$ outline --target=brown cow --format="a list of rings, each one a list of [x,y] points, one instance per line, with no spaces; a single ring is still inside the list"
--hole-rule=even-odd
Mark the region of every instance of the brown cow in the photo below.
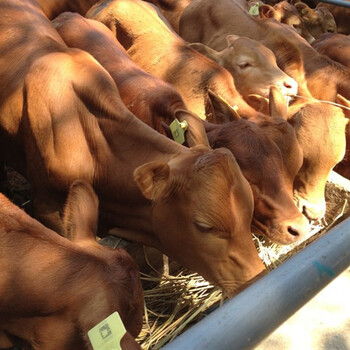
[[[334,18],[331,12],[327,8],[322,6],[312,9],[306,4],[302,2],[298,2],[293,6],[298,10],[305,25],[308,30],[316,39],[324,33],[337,33],[337,26]]]
[[[279,23],[271,18],[264,20],[253,18],[233,0],[218,0],[214,2],[208,2],[201,0],[194,0],[184,11],[180,20],[179,29],[180,35],[189,42],[200,42],[216,50],[222,50],[226,45],[226,36],[232,34],[245,36],[260,42],[272,50],[276,57],[278,66],[298,82],[300,95],[300,87],[304,90],[302,94],[308,89],[314,98],[324,100],[335,101],[338,93],[350,100],[350,71],[319,54],[289,26]],[[307,89],[304,89],[305,83],[304,77],[307,83]]]
[[[349,20],[350,12],[350,8],[335,5],[327,3],[319,2],[316,7],[317,8],[321,7],[324,8],[328,9],[329,11],[333,16],[336,23],[337,28],[337,32],[342,34],[349,35],[350,33],[350,25]]]
[[[0,159],[26,176],[30,181],[33,191],[33,214],[42,221],[62,232],[61,212],[69,185],[76,179],[82,179],[92,184],[100,200],[100,219],[106,228],[119,227],[123,238],[154,246],[184,266],[199,273],[215,284],[221,286],[226,294],[231,295],[247,281],[259,274],[264,268],[255,248],[250,232],[250,226],[253,210],[252,192],[231,152],[225,149],[212,150],[206,146],[185,147],[160,134],[135,117],[122,102],[115,83],[103,67],[90,55],[78,49],[69,49],[43,13],[35,0],[0,0],[0,51],[3,63],[0,67],[1,86],[0,113]]]
[[[312,45],[313,48],[317,50],[320,54],[324,54],[333,60],[340,63],[350,69],[350,37],[346,35],[342,34],[329,33],[325,33],[318,38]]]
[[[292,183],[302,161],[302,154],[299,148],[299,154],[294,155],[300,162],[293,165],[292,174],[287,183],[284,182],[283,163],[280,152],[274,144],[264,135],[260,136],[257,126],[253,131],[249,132],[252,123],[240,119],[234,122],[217,126],[215,130],[225,129],[216,140],[215,148],[220,147],[219,143],[231,150],[248,181],[253,185],[253,194],[255,202],[254,221],[259,223],[260,231],[266,236],[278,243],[290,243],[303,237],[308,227],[307,221],[298,211],[292,200]],[[166,101],[165,90],[166,84],[160,84],[157,78],[152,79],[151,75],[145,73],[134,64],[111,32],[104,25],[97,21],[85,19],[77,14],[65,13],[56,18],[53,22],[57,30],[68,46],[80,48],[92,54],[108,71],[116,82],[122,98],[125,96],[129,102],[132,95],[134,104],[130,106],[137,116],[140,111],[133,108],[139,105],[137,91],[133,92],[133,86],[140,90],[142,96],[141,107],[147,111],[154,124],[147,121],[152,127],[161,123],[163,119],[155,109],[148,112],[149,107],[143,105],[147,95],[149,100],[148,104],[157,101],[158,110],[161,103],[158,98]],[[224,104],[213,95],[212,99],[213,103],[221,103],[220,108],[225,108]],[[273,120],[277,119],[280,109],[275,108]],[[290,144],[297,141],[294,133],[294,139],[286,141]],[[144,84],[145,75],[150,83]],[[238,130],[244,131],[242,135],[237,135]],[[229,107],[225,114],[232,113]],[[141,82],[136,81],[139,73]],[[241,140],[234,144],[233,139]],[[232,143],[236,148],[229,147]],[[272,182],[270,176],[274,179]]]
[[[312,35],[306,27],[296,8],[293,5],[286,1],[281,1],[273,6],[266,4],[259,6],[259,14],[261,18],[273,18],[280,22],[291,26],[295,29],[297,33],[310,43],[315,40],[314,36]]]
[[[76,13],[70,13],[66,12],[58,16],[52,23],[63,39],[68,46],[74,48],[78,48],[88,52],[109,72],[116,83],[121,97],[127,108],[141,120],[159,132],[164,133],[164,129],[161,125],[162,121],[169,125],[176,118],[181,121],[187,120],[188,124],[187,140],[190,146],[201,144],[209,146],[205,131],[199,118],[192,114],[185,105],[179,92],[171,85],[139,68],[130,58],[123,47],[116,39],[112,32],[104,25],[97,21],[87,19]]]
[[[142,324],[143,302],[143,294],[137,266],[130,256],[122,249],[115,250],[98,244],[95,239],[98,213],[98,200],[91,186],[84,181],[76,181],[71,185],[63,216],[65,234],[69,239],[60,236],[29,216],[0,193],[0,244],[1,248],[0,263],[1,272],[0,283],[0,333],[4,332],[12,340],[19,338],[31,345],[30,349],[61,350],[92,349],[86,333],[114,312],[118,311],[127,331],[121,342],[122,349],[141,349],[133,338],[139,334]],[[0,347],[10,345],[0,341]]]
[[[249,104],[249,95],[253,94],[257,94],[264,97],[269,97],[269,86],[275,86],[286,96],[293,96],[297,93],[298,87],[297,82],[286,74],[277,66],[276,59],[272,51],[267,48],[263,45],[256,41],[251,39],[234,35],[229,35],[226,37],[227,43],[227,47],[220,51],[216,51],[201,43],[192,43],[190,46],[218,63],[229,71],[232,75],[234,79],[235,85],[238,91]]]
[[[160,20],[155,11],[148,3],[141,1],[124,0],[116,1],[104,0],[92,7],[85,17],[100,21],[113,31],[119,41],[136,64],[147,72],[160,78],[175,86],[182,96],[187,108],[201,118],[209,121],[220,122],[229,121],[230,116],[224,116],[219,120],[214,118],[208,94],[209,89],[222,97],[232,106],[238,105],[239,113],[243,116],[256,116],[260,114],[247,104],[236,89],[232,76],[228,71],[191,48],[179,37],[168,29],[166,25]]]
[[[233,153],[244,175],[252,187],[254,199],[254,212],[252,224],[252,231],[257,234],[267,236],[270,240],[283,244],[301,239],[308,230],[308,223],[306,219],[298,210],[293,201],[293,182],[303,162],[303,152],[297,141],[293,127],[285,120],[281,116],[287,117],[286,103],[282,95],[275,93],[272,88],[270,96],[270,116],[253,122],[243,119],[237,119],[231,122],[218,125],[205,123],[208,136],[212,148],[226,147]],[[283,237],[280,232],[285,232]]]

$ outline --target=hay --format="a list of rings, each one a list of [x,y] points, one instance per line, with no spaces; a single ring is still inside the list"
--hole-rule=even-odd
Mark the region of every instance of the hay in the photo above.
[[[151,287],[144,290],[145,299],[143,328],[137,340],[144,350],[155,350],[159,349],[193,324],[198,322],[215,308],[219,307],[223,300],[220,290],[214,287],[197,274],[182,268],[175,275],[162,274],[160,271],[156,277],[142,274],[141,278],[144,283]],[[332,175],[327,185],[326,193],[327,207],[327,213],[323,219],[311,223],[311,229],[308,235],[302,241],[292,245],[282,246],[272,243],[261,237],[253,236],[259,255],[268,270],[272,270],[281,264],[313,241],[322,236],[332,227],[349,215],[350,211],[350,181]]]

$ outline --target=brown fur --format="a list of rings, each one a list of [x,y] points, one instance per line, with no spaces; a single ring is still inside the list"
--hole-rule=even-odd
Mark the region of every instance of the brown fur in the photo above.
[[[182,39],[168,29],[160,19],[150,5],[142,1],[127,0],[115,1],[105,0],[90,9],[86,17],[99,20],[114,32],[118,40],[124,47],[134,62],[147,72],[160,78],[175,86],[182,96],[187,108],[204,120],[216,121],[208,95],[208,89],[220,95],[232,106],[238,105],[240,114],[254,116],[259,114],[247,104],[236,90],[232,77],[228,71],[189,47]],[[231,118],[227,117],[221,121],[227,121]],[[133,16],[128,15],[133,12]]]
[[[319,2],[316,7],[317,8],[326,8],[333,16],[337,26],[337,32],[342,34],[349,35],[350,33],[350,22],[349,24],[350,9],[345,7],[341,7],[336,5],[320,2]]]
[[[224,183],[235,183],[221,200],[229,210],[217,214],[220,220],[211,223],[214,228],[212,237],[204,233],[193,223],[194,212],[201,217],[215,210],[217,203],[208,203],[204,208],[200,204],[204,199],[199,190],[209,193],[223,191],[211,176],[212,167],[208,168],[206,181],[197,178],[195,163],[217,158],[223,151],[197,146],[189,149],[176,143],[157,132],[135,117],[124,105],[113,80],[103,67],[90,55],[83,51],[67,47],[34,0],[0,0],[0,50],[4,64],[0,68],[0,74],[3,84],[0,91],[1,159],[27,176],[32,184],[34,215],[57,232],[63,232],[62,221],[62,210],[68,188],[73,181],[80,178],[92,184],[100,200],[100,220],[106,229],[118,226],[125,238],[156,247],[184,265],[224,288],[227,294],[232,295],[238,286],[260,273],[264,268],[254,246],[250,232],[250,225],[253,209],[251,190],[232,155],[227,152],[224,157],[232,166],[235,172],[222,174]],[[168,203],[163,203],[160,189],[168,182],[167,174],[176,174],[190,183],[191,191],[183,191],[180,197]],[[223,223],[230,228],[227,239],[218,238],[216,234]],[[162,168],[165,175],[160,180],[155,174]],[[218,259],[216,250],[212,248],[217,243],[221,248]],[[190,243],[187,252],[183,247],[185,241]],[[238,258],[239,262],[230,258],[232,254]],[[159,193],[158,197],[152,200],[153,193]]]
[[[114,311],[118,311],[129,334],[124,349],[141,349],[134,339],[141,330],[142,323],[143,299],[139,273],[135,263],[127,253],[121,249],[115,250],[97,244],[95,239],[97,220],[98,200],[90,185],[81,181],[76,181],[71,187],[65,207],[65,230],[69,231],[70,241],[43,226],[7,200],[4,196],[0,195],[1,208],[0,217],[0,240],[2,251],[0,262],[1,271],[0,286],[0,329],[12,340],[19,338],[27,342],[30,349],[59,350],[92,349],[87,336],[87,332]]]
[[[344,34],[326,33],[318,38],[311,46],[319,52],[319,53],[327,56],[333,60],[340,63],[350,69],[350,38]]]
[[[190,146],[201,144],[208,145],[208,143],[205,131],[199,118],[189,111],[185,105],[181,96],[173,86],[154,76],[145,72],[134,63],[109,29],[98,21],[90,20],[74,13],[64,13],[57,17],[52,23],[68,46],[74,48],[78,48],[90,53],[111,75],[117,85],[121,97],[127,108],[141,120],[159,132],[164,133],[161,123],[164,122],[168,125],[176,118],[182,121],[186,120],[188,123],[188,130],[186,133],[186,138]]]
[[[314,98],[325,100],[335,101],[336,95],[340,94],[350,100],[350,71],[331,62],[325,57],[320,55],[302,38],[291,28],[270,18],[265,20],[257,19],[251,16],[233,1],[227,0],[220,0],[213,3],[209,3],[202,0],[194,0],[184,11],[180,20],[179,29],[180,35],[189,42],[201,42],[216,50],[225,48],[225,39],[228,34],[234,34],[248,37],[259,41],[273,51],[276,56],[279,67],[298,82],[299,87],[304,87],[306,78],[307,88],[303,92],[308,89]],[[298,64],[299,68],[291,67],[290,61]],[[279,46],[282,42],[284,49]],[[288,55],[288,62],[284,61]]]
[[[98,0],[38,0],[45,14],[49,19],[53,19],[61,13],[68,11],[75,12],[80,14],[85,15],[88,10],[89,10],[91,6],[98,2]]]

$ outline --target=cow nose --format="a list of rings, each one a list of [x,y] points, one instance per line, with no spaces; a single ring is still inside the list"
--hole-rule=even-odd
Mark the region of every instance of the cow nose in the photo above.
[[[290,78],[283,81],[283,89],[286,93],[288,95],[295,95],[297,93],[298,85],[296,81],[294,79]]]
[[[304,215],[300,215],[297,219],[287,225],[287,233],[295,238],[292,239],[296,241],[306,236],[309,231],[309,223],[307,219]]]

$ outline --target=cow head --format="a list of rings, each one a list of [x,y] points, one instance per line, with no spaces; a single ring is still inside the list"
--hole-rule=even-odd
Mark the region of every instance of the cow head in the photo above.
[[[127,331],[121,342],[125,344],[124,349],[140,349],[134,338],[139,334],[142,325],[143,295],[138,268],[132,258],[123,250],[115,250],[98,244],[95,237],[98,212],[98,200],[91,186],[84,181],[76,181],[71,185],[64,211],[65,234],[71,242],[48,229],[31,218],[27,218],[21,213],[17,214],[23,237],[22,245],[33,247],[17,258],[23,266],[23,274],[16,274],[16,283],[26,286],[10,293],[18,297],[5,319],[1,317],[1,327],[16,344],[19,337],[31,345],[37,344],[46,349],[80,349],[92,349],[86,333],[117,310]],[[47,335],[55,334],[54,338]],[[25,254],[25,261],[21,260]]]
[[[256,41],[248,38],[236,36],[232,34],[226,37],[227,43],[227,47],[219,52],[212,49],[203,44],[199,43],[189,44],[190,46],[227,69],[232,74],[236,88],[244,98],[251,94],[258,94],[268,98],[269,86],[275,86],[279,88],[285,96],[297,94],[298,85],[296,81],[285,73],[277,66],[275,57],[272,51],[263,45]]]
[[[231,147],[237,142],[236,150],[240,153],[235,154],[244,175],[248,180],[253,190],[254,200],[253,232],[267,236],[270,240],[282,244],[287,244],[295,242],[303,238],[308,231],[309,227],[307,219],[299,212],[293,201],[293,182],[297,173],[301,167],[303,159],[302,150],[298,142],[293,128],[287,121],[287,107],[285,99],[278,89],[270,88],[269,100],[260,97],[260,109],[267,114],[263,117],[251,119],[254,123],[255,127],[250,126],[251,136],[248,132],[248,126],[231,141]],[[248,153],[249,148],[255,149]]]
[[[86,332],[115,311],[118,311],[128,332],[123,341],[125,345],[134,348],[135,342],[133,338],[138,335],[142,327],[143,301],[143,294],[137,266],[128,253],[122,249],[115,250],[98,244],[96,240],[96,236],[98,213],[98,200],[92,188],[88,183],[81,181],[75,181],[70,188],[63,215],[65,234],[73,243],[96,257],[95,263],[97,267],[105,266],[99,272],[99,277],[95,282],[96,286],[93,295],[87,289],[89,285],[81,285],[78,303],[81,307],[77,324]]]
[[[289,112],[289,121],[293,126],[296,132],[298,140],[303,150],[303,164],[294,182],[294,195],[300,210],[310,219],[319,219],[324,215],[326,207],[325,198],[325,185],[330,172],[337,163],[341,161],[345,153],[345,131],[349,116],[348,111],[332,105],[316,102],[314,103],[307,103],[301,107],[297,106],[292,107]],[[344,105],[346,103],[345,99],[338,95],[338,101]]]
[[[189,268],[198,272],[205,278],[221,287],[227,295],[233,295],[239,287],[263,271],[264,267],[258,255],[251,237],[250,225],[253,211],[253,200],[250,186],[242,174],[238,165],[231,152],[225,149],[212,150],[201,146],[196,146],[183,153],[173,157],[168,163],[154,162],[147,163],[135,170],[134,177],[143,195],[152,201],[152,226],[158,241],[157,247],[178,262]]]
[[[295,7],[299,12],[302,19],[305,25],[311,34],[317,39],[321,35],[328,32],[331,33],[337,33],[337,28],[335,20],[331,12],[325,7],[319,7],[312,9],[306,4],[302,2],[296,2]]]
[[[312,35],[308,30],[302,20],[297,10],[293,5],[286,1],[282,1],[275,4],[272,8],[272,6],[266,4],[259,7],[260,18],[273,18],[279,22],[286,24],[294,28],[297,33],[310,43],[316,39]]]

